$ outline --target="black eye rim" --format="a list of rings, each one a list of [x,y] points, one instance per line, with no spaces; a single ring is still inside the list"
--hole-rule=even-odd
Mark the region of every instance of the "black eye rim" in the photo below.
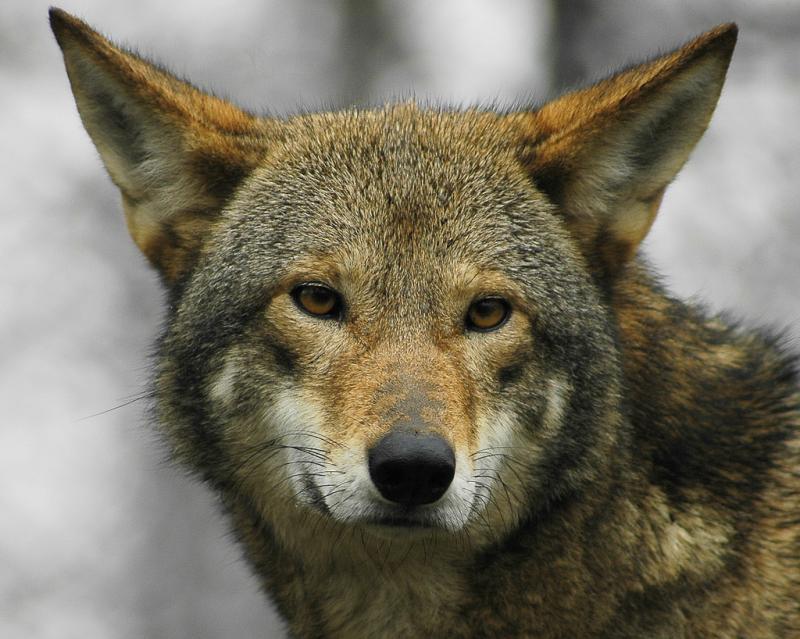
[[[490,295],[477,298],[471,302],[466,312],[465,319],[465,326],[468,331],[480,333],[490,333],[496,331],[502,327],[507,323],[512,311],[511,305],[508,300],[500,296],[494,295]],[[502,319],[496,324],[490,327],[484,328],[478,326],[473,323],[470,317],[470,311],[476,304],[488,301],[495,302],[499,302],[503,308],[504,313]]]
[[[296,285],[291,289],[290,294],[296,307],[303,313],[308,316],[316,319],[329,320],[341,320],[344,310],[344,305],[342,297],[340,293],[331,287],[320,282],[309,281],[311,282],[302,282]],[[303,290],[309,288],[313,288],[325,291],[331,293],[334,297],[334,305],[329,313],[323,314],[316,314],[306,309],[300,300],[300,296]]]

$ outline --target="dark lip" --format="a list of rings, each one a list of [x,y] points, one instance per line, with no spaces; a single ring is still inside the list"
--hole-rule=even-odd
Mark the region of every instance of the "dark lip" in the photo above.
[[[379,526],[386,527],[414,529],[430,529],[435,527],[431,524],[420,520],[394,516],[395,517],[383,517],[371,520],[368,523]]]

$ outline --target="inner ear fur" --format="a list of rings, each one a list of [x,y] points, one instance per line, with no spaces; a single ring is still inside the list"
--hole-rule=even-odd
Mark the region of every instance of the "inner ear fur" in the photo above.
[[[128,227],[135,242],[168,283],[176,281],[189,269],[223,206],[240,182],[263,158],[270,139],[277,135],[275,123],[249,114],[226,101],[203,92],[135,54],[117,47],[80,20],[58,9],[50,9],[50,23],[62,52],[80,116],[112,179],[121,191]]]
[[[556,206],[592,267],[602,269],[604,275],[614,275],[634,254],[653,222],[665,189],[684,164],[708,125],[719,96],[737,37],[737,25],[725,24],[714,28],[673,52],[622,71],[585,89],[566,94],[535,111],[510,115],[520,127],[519,157],[536,186],[547,194]]]

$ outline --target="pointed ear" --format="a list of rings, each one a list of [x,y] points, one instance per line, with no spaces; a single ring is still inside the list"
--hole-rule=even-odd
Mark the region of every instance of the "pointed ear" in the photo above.
[[[521,127],[520,158],[537,187],[546,193],[560,211],[591,265],[611,277],[632,257],[652,224],[665,189],[683,165],[707,126],[718,99],[736,40],[737,28],[733,23],[713,29],[672,53],[621,72],[589,88],[564,95],[533,113],[519,113],[510,115]]]
[[[222,100],[204,93],[135,55],[115,46],[81,21],[58,9],[50,9],[50,23],[64,56],[67,71],[81,118],[112,179],[121,191],[128,227],[135,242],[168,283],[174,282],[189,270],[219,212],[238,184],[256,165],[263,156],[276,124],[255,117]]]

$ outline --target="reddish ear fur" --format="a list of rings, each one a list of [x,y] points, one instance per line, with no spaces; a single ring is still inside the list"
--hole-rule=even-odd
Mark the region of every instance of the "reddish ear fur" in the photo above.
[[[736,40],[737,28],[733,23],[713,29],[670,54],[625,70],[586,89],[566,94],[534,112],[511,115],[522,129],[520,157],[535,183],[557,205],[591,264],[612,275],[631,258],[652,224],[665,189],[686,161],[707,126],[719,96]]]
[[[264,155],[270,136],[274,135],[276,125],[270,121],[257,118],[223,100],[207,94],[132,53],[118,48],[83,22],[58,9],[50,9],[51,26],[64,55],[65,63],[81,118],[114,182],[121,190],[129,229],[135,242],[168,282],[175,282],[191,265],[219,211],[236,186]]]

